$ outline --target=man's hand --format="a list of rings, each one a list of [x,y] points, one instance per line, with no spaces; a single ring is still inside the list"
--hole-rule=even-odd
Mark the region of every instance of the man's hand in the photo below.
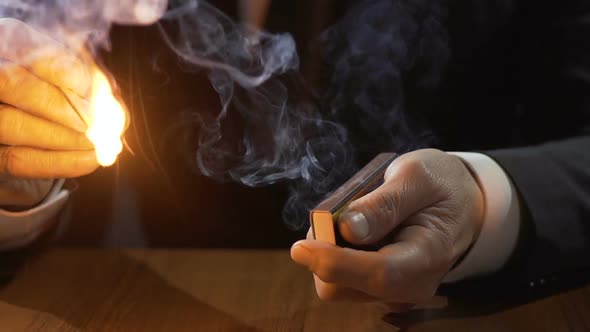
[[[0,187],[0,205],[30,205],[36,203],[48,193],[50,181],[27,181],[23,179],[45,179],[78,177],[94,171],[98,166],[92,144],[84,134],[87,128],[79,112],[83,112],[91,84],[90,67],[64,46],[17,20],[4,18],[0,22],[0,103]]]
[[[441,281],[452,266],[467,250],[476,239],[480,230],[484,209],[483,194],[470,172],[459,158],[437,150],[418,150],[404,155],[393,162],[386,172],[384,184],[374,191],[350,204],[338,220],[339,229],[345,239],[354,244],[374,244],[384,239],[391,243],[376,252],[370,252],[338,247],[308,238],[293,245],[291,255],[296,262],[309,268],[316,276],[316,290],[321,299],[328,300],[355,300],[382,301],[403,307],[407,304],[420,304],[428,302],[435,293]]]

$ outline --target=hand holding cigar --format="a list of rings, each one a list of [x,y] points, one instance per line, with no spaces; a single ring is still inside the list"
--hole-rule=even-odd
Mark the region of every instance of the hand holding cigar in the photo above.
[[[465,253],[478,236],[483,216],[483,195],[476,181],[468,169],[459,158],[438,150],[429,149],[412,152],[398,157],[380,155],[368,167],[378,173],[383,163],[391,162],[385,169],[382,184],[361,196],[355,194],[349,205],[335,207],[328,204],[321,204],[313,211],[328,211],[332,213],[333,236],[329,232],[328,221],[315,218],[312,212],[313,226],[306,239],[295,243],[291,250],[292,257],[296,262],[309,268],[314,274],[318,296],[324,300],[380,301],[406,307],[410,304],[426,305],[431,301],[441,281],[452,267]],[[348,243],[358,246],[382,245],[379,249],[370,251],[344,247],[338,241],[338,234]],[[374,174],[365,168],[358,173],[366,174]],[[334,196],[348,197],[337,190]]]

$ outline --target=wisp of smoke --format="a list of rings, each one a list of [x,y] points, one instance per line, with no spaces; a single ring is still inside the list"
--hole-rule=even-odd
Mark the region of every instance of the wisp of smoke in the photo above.
[[[445,25],[448,13],[448,0],[365,0],[353,7],[345,17],[321,35],[321,42],[326,54],[326,59],[332,69],[325,99],[332,115],[354,125],[365,135],[355,142],[355,148],[376,153],[375,149],[403,152],[428,146],[434,139],[425,127],[412,121],[412,109],[406,102],[405,89],[431,89],[437,86],[450,56],[449,39],[447,29]]]
[[[204,0],[171,0],[165,13],[166,0],[8,0],[0,4],[0,16],[20,19],[58,40],[66,42],[79,41],[91,47],[108,46],[108,32],[112,23],[148,24],[163,14],[163,23],[160,27],[163,38],[184,64],[205,69],[220,99],[220,110],[213,115],[195,111],[191,119],[199,124],[199,147],[195,155],[198,168],[203,174],[221,180],[229,180],[255,187],[285,181],[289,183],[291,195],[284,209],[284,217],[295,229],[305,225],[307,210],[323,196],[345,180],[356,168],[353,145],[342,115],[354,112],[353,118],[367,142],[392,150],[405,150],[420,146],[424,135],[407,125],[404,100],[404,74],[421,67],[418,83],[426,87],[434,85],[448,56],[447,36],[443,24],[446,17],[446,0],[367,0],[355,7],[354,12],[324,34],[322,38],[333,73],[323,105],[329,105],[324,115],[316,103],[300,100],[294,93],[293,84],[301,86],[301,79],[290,79],[298,70],[299,60],[293,38],[288,34],[270,34],[236,23]],[[224,127],[230,114],[240,119],[241,133],[239,141],[224,132]]]
[[[0,18],[10,18],[22,21],[46,35],[58,41],[62,42],[65,46],[78,49],[81,44],[91,49],[100,46],[108,46],[108,37],[110,28],[113,23],[132,24],[150,24],[158,20],[166,10],[167,0],[2,0],[0,4]]]
[[[195,0],[170,2],[170,8],[163,18],[175,29],[171,32],[162,28],[162,34],[169,45],[185,63],[196,65],[207,69],[209,78],[220,99],[221,109],[215,116],[209,117],[201,113],[194,113],[194,119],[200,126],[199,146],[196,156],[198,166],[201,172],[216,179],[237,181],[248,186],[261,186],[290,180],[291,196],[284,209],[284,217],[291,226],[298,227],[306,222],[305,211],[322,195],[331,189],[343,176],[343,170],[351,168],[351,148],[344,127],[322,117],[317,107],[311,103],[298,100],[291,94],[285,77],[298,71],[299,60],[293,38],[288,34],[268,34],[234,22],[221,12],[206,2]],[[244,132],[239,142],[231,142],[231,135],[223,134],[223,126],[229,112],[238,114]]]
[[[329,112],[321,113],[317,105],[292,98],[283,74],[297,71],[299,63],[293,38],[287,34],[272,35],[237,24],[205,1],[195,0],[174,0],[164,19],[174,22],[176,33],[162,32],[170,47],[186,62],[208,69],[209,78],[220,97],[222,108],[216,116],[208,119],[198,113],[194,115],[201,128],[197,162],[203,174],[217,178],[234,180],[249,186],[262,186],[285,180],[289,180],[291,194],[284,210],[284,218],[294,227],[305,225],[307,211],[324,195],[332,190],[356,169],[354,152],[363,146],[352,146],[344,115],[353,112],[353,121],[361,126],[355,130],[366,137],[367,144],[373,144],[375,148],[401,152],[428,145],[428,132],[409,126],[404,99],[403,79],[405,74],[418,68],[417,82],[423,89],[435,86],[449,57],[448,40],[444,23],[447,13],[447,1],[377,0],[363,1],[352,9],[351,13],[324,34],[321,40],[333,73],[325,99]],[[238,113],[244,128],[238,153],[229,136],[224,134],[222,128],[229,111]]]

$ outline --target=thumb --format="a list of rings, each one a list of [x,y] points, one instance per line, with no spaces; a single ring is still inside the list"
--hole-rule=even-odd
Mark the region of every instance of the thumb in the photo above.
[[[436,202],[435,187],[421,162],[402,160],[402,162],[394,162],[387,170],[384,183],[375,190],[351,203],[342,213],[337,221],[340,232],[345,240],[353,244],[362,245],[378,243],[397,226],[413,214]]]

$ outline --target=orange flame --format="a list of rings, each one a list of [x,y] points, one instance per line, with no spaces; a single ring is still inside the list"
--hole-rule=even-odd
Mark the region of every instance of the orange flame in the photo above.
[[[125,127],[125,123],[126,115],[123,107],[113,94],[111,86],[106,76],[100,71],[96,69],[93,79],[92,93],[90,101],[90,107],[89,128],[86,133],[90,141],[94,144],[97,158],[99,164],[106,167],[114,164],[123,147],[122,141],[122,137]]]

